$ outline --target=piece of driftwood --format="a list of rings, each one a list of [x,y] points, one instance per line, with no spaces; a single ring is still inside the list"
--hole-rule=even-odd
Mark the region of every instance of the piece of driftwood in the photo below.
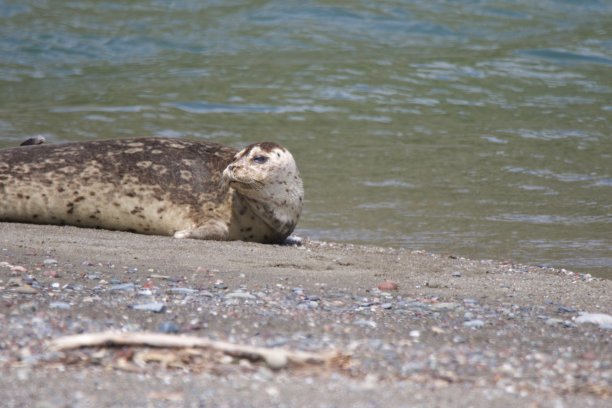
[[[277,369],[283,368],[290,364],[298,365],[313,364],[325,364],[340,356],[336,351],[330,351],[317,353],[313,352],[293,351],[282,348],[267,348],[236,344],[227,342],[192,336],[166,334],[150,332],[128,332],[106,331],[107,332],[90,333],[66,336],[52,340],[49,344],[50,350],[59,351],[87,347],[132,346],[144,346],[164,348],[200,348],[218,351],[234,357],[245,358],[254,361],[263,360],[270,368]]]

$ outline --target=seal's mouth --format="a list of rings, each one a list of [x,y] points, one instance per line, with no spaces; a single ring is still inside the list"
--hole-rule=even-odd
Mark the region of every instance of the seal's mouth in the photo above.
[[[258,191],[264,189],[264,183],[260,181],[250,178],[245,177],[241,177],[237,175],[234,168],[230,165],[223,171],[222,178],[223,183],[232,187],[240,191],[251,190]]]

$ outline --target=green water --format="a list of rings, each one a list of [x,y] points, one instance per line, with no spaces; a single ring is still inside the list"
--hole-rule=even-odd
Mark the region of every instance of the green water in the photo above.
[[[6,1],[0,0],[0,146],[12,146],[28,137],[42,133],[50,142],[150,135],[197,138],[235,145],[271,139],[286,145],[296,155],[305,183],[307,202],[297,234],[317,239],[396,246],[478,258],[504,259],[561,267],[612,278],[612,2],[606,1],[298,1]]]

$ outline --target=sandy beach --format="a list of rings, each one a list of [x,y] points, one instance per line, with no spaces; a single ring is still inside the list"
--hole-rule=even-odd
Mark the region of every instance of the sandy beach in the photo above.
[[[0,223],[0,394],[6,407],[120,407],[201,407],[372,407],[609,406],[612,386],[612,282],[568,271],[487,260],[468,260],[445,254],[308,241],[299,247],[189,240],[69,227]],[[140,347],[98,347],[53,352],[48,342],[66,335],[103,332],[109,330],[195,336],[236,344],[315,353],[333,351],[342,357],[328,364],[284,365],[270,367],[265,362],[228,356],[218,352]]]

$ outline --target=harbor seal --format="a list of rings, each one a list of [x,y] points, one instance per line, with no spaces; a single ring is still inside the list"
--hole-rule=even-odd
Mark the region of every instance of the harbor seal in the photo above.
[[[241,150],[213,143],[153,137],[58,144],[46,144],[0,149],[0,221],[69,225],[187,238],[221,240],[240,240],[267,243],[282,243],[293,231],[301,213],[303,198],[303,184],[294,158],[288,150],[276,143],[266,142],[252,144]]]

